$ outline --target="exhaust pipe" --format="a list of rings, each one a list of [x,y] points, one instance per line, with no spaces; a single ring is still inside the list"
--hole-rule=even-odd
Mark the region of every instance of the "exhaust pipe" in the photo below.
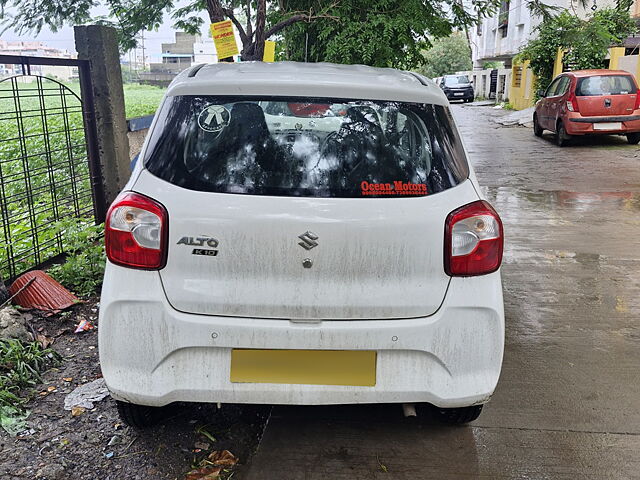
[[[407,417],[417,417],[416,409],[415,408],[415,404],[409,403],[404,403],[406,404],[402,404],[403,412],[404,416]]]

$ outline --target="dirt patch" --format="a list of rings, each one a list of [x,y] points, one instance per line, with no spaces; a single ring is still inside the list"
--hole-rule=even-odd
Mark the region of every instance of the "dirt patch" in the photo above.
[[[97,344],[97,321],[98,299],[94,298],[85,303],[74,307],[70,313],[47,318],[34,315],[30,322],[35,331],[56,339],[52,347],[64,357],[64,363],[43,375],[44,383],[36,388],[35,395],[27,406],[31,413],[28,420],[29,430],[15,438],[0,430],[0,479],[92,479],[183,479],[185,474],[213,451],[227,449],[240,459],[232,477],[240,478],[248,459],[255,450],[271,408],[264,406],[248,406],[224,405],[219,411],[215,405],[203,404],[174,404],[163,409],[164,419],[157,427],[143,431],[137,431],[122,424],[117,414],[115,402],[109,397],[96,403],[93,409],[76,416],[64,409],[64,397],[78,386],[101,377]],[[96,328],[77,334],[73,333],[77,324],[83,318],[90,321]],[[230,476],[228,471],[222,478]]]

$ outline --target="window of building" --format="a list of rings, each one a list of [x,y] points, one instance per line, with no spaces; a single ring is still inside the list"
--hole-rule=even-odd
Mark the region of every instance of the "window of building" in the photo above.
[[[498,20],[498,28],[501,32],[502,39],[506,37],[508,33],[509,14],[509,10],[510,0],[502,0],[501,2]]]

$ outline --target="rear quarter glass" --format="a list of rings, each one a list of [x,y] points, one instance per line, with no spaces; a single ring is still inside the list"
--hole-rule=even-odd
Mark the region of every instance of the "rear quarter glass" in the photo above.
[[[159,114],[145,153],[144,166],[154,175],[177,186],[198,191],[257,195],[366,198],[421,196],[437,193],[457,185],[468,177],[469,169],[462,144],[449,109],[445,106],[416,103],[319,98],[176,96],[167,98]]]

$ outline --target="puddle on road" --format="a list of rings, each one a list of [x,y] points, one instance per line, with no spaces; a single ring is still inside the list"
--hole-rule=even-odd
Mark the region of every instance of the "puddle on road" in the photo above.
[[[551,190],[541,190],[521,189],[509,187],[485,187],[482,189],[490,202],[495,203],[499,210],[502,203],[507,208],[514,197],[528,201],[534,209],[549,209],[561,208],[576,212],[585,212],[594,210],[610,212],[612,208],[627,212],[640,211],[640,194],[628,191],[616,192],[582,192]],[[526,205],[520,205],[520,208],[526,208]]]

